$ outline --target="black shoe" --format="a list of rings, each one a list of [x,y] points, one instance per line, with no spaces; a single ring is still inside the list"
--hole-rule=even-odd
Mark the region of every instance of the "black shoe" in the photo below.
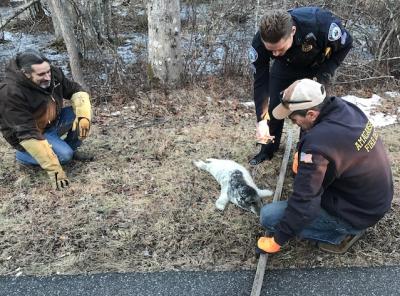
[[[271,160],[275,151],[275,148],[273,143],[269,143],[267,144],[259,144],[261,145],[261,149],[259,153],[252,158],[249,162],[250,165],[257,165],[265,161],[266,160]]]
[[[94,156],[92,153],[84,151],[76,150],[73,155],[73,159],[77,161],[88,162],[89,162],[93,161],[95,157]]]

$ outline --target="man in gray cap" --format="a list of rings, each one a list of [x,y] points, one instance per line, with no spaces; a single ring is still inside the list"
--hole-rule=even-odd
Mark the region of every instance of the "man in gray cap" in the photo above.
[[[324,86],[310,79],[303,79],[295,82],[282,93],[281,102],[273,111],[273,116],[279,120],[288,117],[304,131],[298,146],[298,171],[294,180],[293,191],[288,200],[266,205],[261,210],[261,224],[272,233],[272,237],[261,237],[258,242],[258,249],[271,254],[279,251],[281,246],[294,236],[317,241],[320,249],[329,252],[343,254],[360,238],[367,228],[377,223],[390,208],[393,195],[393,185],[391,169],[385,148],[376,130],[363,112],[356,106],[338,97],[327,97]]]

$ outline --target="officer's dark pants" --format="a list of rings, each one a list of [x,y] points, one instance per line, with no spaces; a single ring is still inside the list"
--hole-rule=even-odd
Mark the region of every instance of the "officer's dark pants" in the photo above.
[[[316,70],[311,69],[308,67],[304,68],[297,68],[287,64],[281,61],[275,60],[271,68],[270,73],[270,83],[269,90],[270,94],[269,107],[268,111],[270,116],[269,127],[271,135],[275,136],[274,145],[275,151],[278,150],[281,138],[284,122],[284,120],[278,120],[274,118],[272,114],[272,110],[280,103],[280,93],[293,83],[294,81],[305,78],[309,78],[312,79],[316,74]]]

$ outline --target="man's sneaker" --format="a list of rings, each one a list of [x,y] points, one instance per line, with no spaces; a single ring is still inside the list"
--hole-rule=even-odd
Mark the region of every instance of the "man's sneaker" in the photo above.
[[[349,248],[365,234],[365,230],[362,231],[356,235],[350,235],[346,236],[344,240],[339,244],[337,245],[326,243],[319,242],[318,245],[319,249],[326,252],[337,254],[342,254],[346,253]]]
[[[90,152],[85,151],[75,150],[73,155],[73,159],[77,161],[88,162],[90,162],[94,160],[94,154]]]

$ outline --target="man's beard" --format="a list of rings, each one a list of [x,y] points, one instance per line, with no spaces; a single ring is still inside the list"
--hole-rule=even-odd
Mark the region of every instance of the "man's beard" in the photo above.
[[[41,82],[39,85],[41,88],[46,89],[50,87],[51,83],[51,81],[47,81],[45,82]]]

